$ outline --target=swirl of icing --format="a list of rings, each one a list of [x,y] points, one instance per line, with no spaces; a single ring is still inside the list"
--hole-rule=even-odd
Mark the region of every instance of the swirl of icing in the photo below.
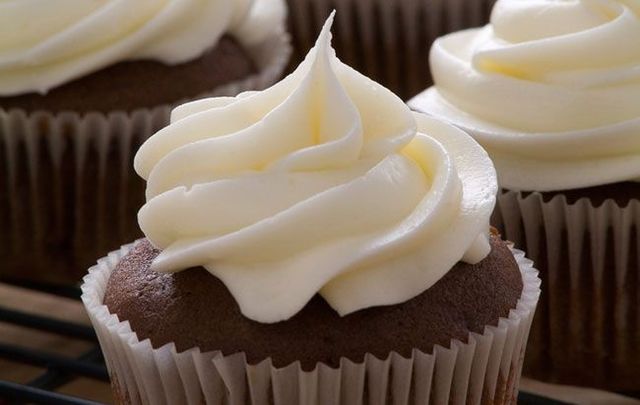
[[[435,85],[409,103],[413,108],[447,120],[470,132],[488,151],[495,163],[501,186],[516,190],[560,190],[592,186],[640,178],[640,45],[640,3],[636,0],[536,0],[532,1],[500,0],[495,5],[489,26],[446,35],[434,43],[431,53],[431,64]]]
[[[155,60],[168,64],[178,64],[197,58],[214,45],[224,33],[229,32],[247,45],[263,40],[274,31],[282,28],[286,12],[283,0],[58,0],[15,0],[0,2],[0,95],[7,96],[32,92],[45,93],[57,86],[118,62],[145,59]]]
[[[497,182],[492,164],[482,148],[458,129],[409,111],[405,104],[388,90],[338,61],[330,44],[333,14],[325,25],[316,44],[296,71],[266,91],[245,93],[233,98],[210,98],[182,105],[173,111],[171,123],[144,143],[135,158],[135,169],[147,182],[147,202],[138,213],[140,227],[152,243],[163,250],[152,265],[157,272],[174,272],[200,265],[224,282],[247,318],[268,323],[289,319],[318,292],[342,315],[367,307],[399,303],[416,296],[434,284],[460,259],[474,263],[488,255],[487,234],[490,214],[494,206]]]

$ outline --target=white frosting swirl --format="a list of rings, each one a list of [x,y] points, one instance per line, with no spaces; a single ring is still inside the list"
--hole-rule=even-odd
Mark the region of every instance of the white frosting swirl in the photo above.
[[[440,38],[432,47],[431,64],[435,86],[409,103],[413,108],[445,119],[467,130],[488,150],[496,165],[501,186],[516,190],[560,190],[592,186],[640,178],[640,45],[640,0],[500,0],[495,4],[490,25],[483,28],[463,31]]]
[[[492,164],[483,149],[461,131],[422,115],[415,115],[392,93],[339,61],[330,45],[331,16],[314,47],[294,73],[265,91],[244,93],[234,98],[212,98],[186,104],[174,110],[171,124],[151,137],[140,149],[135,160],[136,171],[147,180],[147,203],[139,212],[139,224],[149,240],[163,251],[152,264],[156,271],[173,272],[201,265],[224,282],[247,317],[262,322],[275,322],[291,318],[318,292],[342,315],[367,307],[400,303],[425,291],[461,259],[474,263],[485,257],[489,250],[487,238],[489,218],[495,202],[497,183]]]
[[[125,60],[149,59],[171,64],[177,64],[197,58],[214,45],[224,33],[230,32],[245,44],[250,45],[264,39],[276,30],[282,29],[286,12],[283,0],[27,0],[0,1],[0,97],[33,92],[44,93],[57,86],[105,67]]]

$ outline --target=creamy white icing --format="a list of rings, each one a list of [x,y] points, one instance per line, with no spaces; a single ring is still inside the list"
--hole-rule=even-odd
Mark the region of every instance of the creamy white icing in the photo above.
[[[45,93],[56,86],[121,61],[143,59],[157,60],[169,64],[178,64],[197,58],[214,45],[223,34],[229,32],[246,45],[253,45],[282,28],[286,12],[284,0],[16,0],[0,1],[0,95],[6,96],[31,92]]]
[[[490,24],[483,28],[458,32],[438,39],[431,49],[431,65],[435,86],[410,102],[410,107],[447,120],[470,132],[487,150],[494,160],[501,186],[509,189],[546,191],[586,187],[640,178],[640,2],[636,0],[535,0],[531,1],[499,0],[494,7]]]
[[[401,303],[428,289],[460,260],[476,264],[490,252],[487,237],[490,214],[494,206],[497,183],[492,163],[483,149],[462,131],[422,115],[411,113],[406,105],[388,90],[338,61],[330,44],[332,15],[303,63],[292,74],[264,92],[248,92],[232,98],[210,98],[186,104],[174,109],[171,124],[154,135],[141,147],[135,159],[135,169],[147,182],[147,202],[139,212],[139,225],[152,243],[163,250],[152,265],[156,271],[173,272],[200,265],[224,282],[247,317],[267,324],[287,319],[299,311],[318,292],[342,315],[368,307]]]

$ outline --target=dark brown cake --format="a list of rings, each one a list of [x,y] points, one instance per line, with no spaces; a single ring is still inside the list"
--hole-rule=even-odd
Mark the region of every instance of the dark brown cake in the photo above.
[[[10,97],[0,97],[0,107],[6,110],[16,108],[29,112],[43,110],[52,112],[71,111],[82,113],[92,111],[107,113],[113,111],[131,111],[166,104],[173,104],[185,99],[199,96],[219,86],[248,77],[257,71],[246,50],[230,36],[223,36],[215,46],[199,58],[189,62],[171,66],[155,61],[136,61],[119,63],[68,83],[54,89],[45,95],[33,93]]]
[[[149,338],[155,348],[173,341],[180,352],[196,346],[205,351],[219,350],[227,355],[244,351],[252,365],[270,356],[275,366],[283,366],[299,360],[305,370],[312,369],[318,361],[336,367],[341,356],[360,362],[368,352],[384,359],[393,350],[408,358],[415,347],[429,354],[436,343],[447,348],[451,339],[466,340],[470,332],[483,333],[485,325],[496,325],[500,317],[507,317],[521,296],[523,284],[518,265],[506,244],[494,235],[491,240],[492,250],[489,256],[476,265],[459,263],[438,282],[420,295],[402,304],[365,309],[341,318],[320,296],[314,297],[303,310],[289,320],[274,324],[261,324],[243,316],[233,298],[223,284],[203,268],[196,268],[174,274],[161,274],[150,270],[150,264],[159,252],[146,240],[138,244],[119,264],[109,279],[104,301],[111,312],[117,314],[121,321],[129,321],[140,340]]]

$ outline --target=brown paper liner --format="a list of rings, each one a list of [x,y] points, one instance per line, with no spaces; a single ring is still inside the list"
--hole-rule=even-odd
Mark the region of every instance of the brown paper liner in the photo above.
[[[332,9],[337,10],[333,31],[333,44],[339,58],[355,69],[385,86],[406,100],[432,85],[428,57],[431,45],[436,38],[447,33],[470,27],[481,26],[487,23],[495,0],[288,0],[289,10],[289,26],[293,36],[294,53],[291,66],[296,67],[314,43],[320,30]]]
[[[532,330],[527,360],[525,364],[525,375],[551,382],[595,387],[615,391],[640,391],[640,255],[640,201],[634,200],[626,206],[620,206],[611,199],[596,207],[585,197],[570,205],[561,194],[546,202],[540,193],[531,193],[525,196],[519,192],[507,191],[499,196],[492,223],[519,248],[525,249],[540,271],[543,292],[540,305]]]
[[[85,114],[66,112],[54,114],[45,111],[29,113],[19,110],[0,110],[0,230],[0,278],[25,278],[48,282],[65,283],[78,282],[87,268],[100,255],[140,236],[136,218],[137,211],[144,202],[144,183],[133,171],[133,156],[144,140],[168,123],[171,105],[164,105],[130,112],[117,111],[107,114],[94,112]],[[245,79],[223,85],[201,96],[234,95],[246,90],[258,90],[268,87],[280,78],[291,53],[288,34],[281,32],[264,42],[248,49],[250,55],[258,67],[259,72]]]
[[[531,261],[518,251],[514,252],[522,274],[524,286],[521,298],[507,318],[501,318],[496,326],[486,326],[483,334],[471,333],[466,342],[452,340],[449,348],[436,346],[430,355],[415,349],[409,359],[393,352],[383,360],[367,353],[362,363],[355,363],[345,358],[341,359],[339,367],[335,368],[319,363],[313,371],[304,372],[298,361],[282,368],[274,367],[269,358],[255,365],[247,363],[244,352],[226,356],[219,352],[201,352],[198,347],[179,353],[173,343],[154,349],[148,340],[140,341],[128,322],[120,322],[117,315],[111,314],[103,302],[106,286],[112,270],[133,245],[128,245],[100,260],[84,279],[82,298],[98,336],[112,380],[114,394],[118,403],[145,404],[323,404],[498,404],[516,404],[517,390],[529,330],[540,292],[540,281]]]

